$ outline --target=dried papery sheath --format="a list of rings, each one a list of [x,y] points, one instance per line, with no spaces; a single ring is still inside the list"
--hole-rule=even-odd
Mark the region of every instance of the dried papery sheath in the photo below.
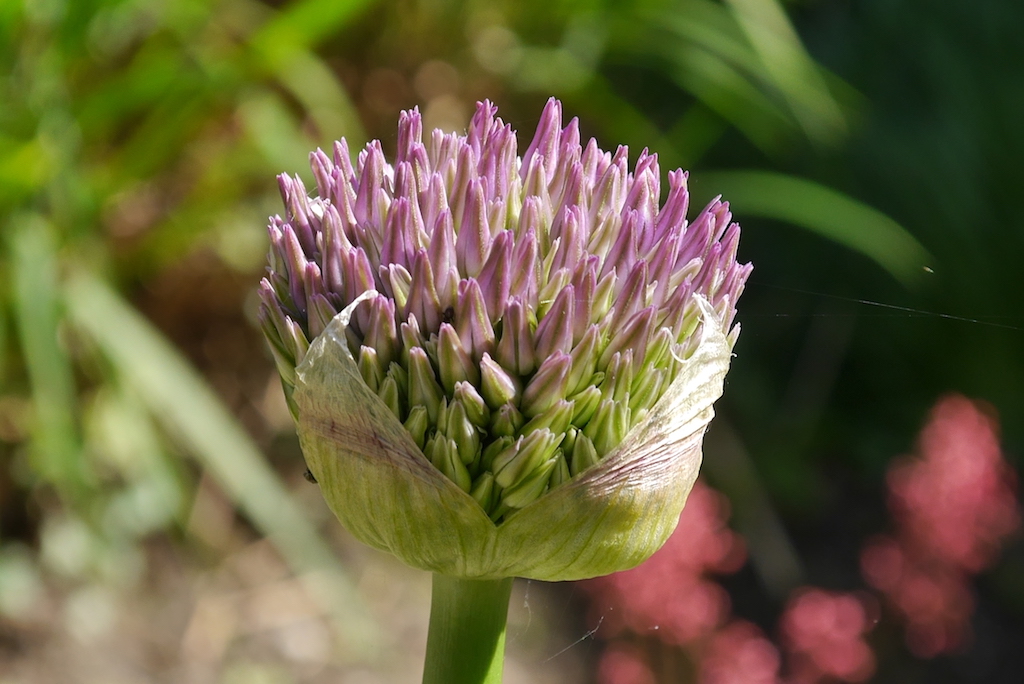
[[[352,165],[344,140],[335,145],[333,158],[318,150],[311,156],[317,193],[311,198],[298,178],[279,178],[287,213],[270,221],[270,269],[260,288],[261,321],[281,374],[309,468],[341,521],[363,542],[392,552],[413,566],[462,577],[568,579],[598,575],[633,566],[654,552],[670,534],[700,466],[702,437],[719,396],[739,326],[733,326],[735,306],[751,267],[735,261],[739,234],[726,204],[716,199],[688,223],[686,173],[671,171],[666,203],[659,208],[661,178],[656,157],[644,150],[630,173],[625,147],[606,154],[592,140],[583,148],[575,118],[563,129],[560,103],[551,99],[545,109],[536,134],[520,158],[514,133],[487,101],[479,105],[465,137],[435,132],[424,139],[418,111],[401,114],[395,163],[387,162],[378,141],[367,146]]]

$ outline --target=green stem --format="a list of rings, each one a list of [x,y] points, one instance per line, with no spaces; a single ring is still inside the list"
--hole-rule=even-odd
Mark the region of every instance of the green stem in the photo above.
[[[433,579],[431,608],[423,684],[501,684],[508,607],[513,578],[497,580],[468,580],[434,573]]]

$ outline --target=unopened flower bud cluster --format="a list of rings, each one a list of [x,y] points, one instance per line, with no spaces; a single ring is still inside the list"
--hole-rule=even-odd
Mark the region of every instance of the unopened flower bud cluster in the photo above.
[[[295,383],[295,366],[333,317],[367,292],[375,293],[356,306],[345,335],[364,381],[404,424],[423,454],[497,521],[588,468],[614,449],[660,398],[697,341],[702,319],[697,297],[707,300],[733,343],[735,304],[751,267],[735,262],[739,231],[725,203],[715,200],[688,224],[686,173],[671,171],[666,204],[659,209],[661,179],[656,156],[643,151],[630,172],[625,146],[612,154],[601,150],[593,139],[582,147],[576,118],[563,128],[560,103],[550,100],[532,142],[519,158],[515,133],[487,102],[480,104],[465,136],[434,131],[424,140],[419,112],[404,112],[400,118],[395,163],[387,163],[379,141],[370,142],[353,165],[344,139],[335,144],[332,157],[319,150],[310,155],[317,193],[311,198],[299,178],[279,177],[287,216],[272,218],[270,272],[261,284],[261,319],[289,394]]]

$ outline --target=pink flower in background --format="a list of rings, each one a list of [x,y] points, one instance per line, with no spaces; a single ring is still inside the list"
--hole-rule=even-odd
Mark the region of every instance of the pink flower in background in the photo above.
[[[627,629],[644,636],[656,631],[662,642],[684,645],[705,637],[722,624],[729,613],[729,597],[723,587],[705,576],[709,573],[733,573],[745,562],[745,550],[742,538],[727,527],[728,503],[724,496],[708,487],[698,480],[688,499],[675,531],[663,547],[638,568],[587,581],[584,585],[593,597],[593,606],[604,617],[606,628],[615,633]]]
[[[889,506],[895,520],[895,535],[877,538],[865,546],[860,559],[865,580],[883,594],[907,623],[907,645],[914,654],[924,658],[955,650],[967,640],[974,603],[969,584],[970,576],[990,566],[1003,541],[1020,528],[1021,520],[1016,498],[1014,473],[1003,459],[998,440],[997,423],[976,404],[964,397],[953,395],[938,401],[920,437],[916,456],[899,459],[889,471]]]
[[[925,659],[954,650],[966,641],[970,617],[974,609],[974,602],[967,578],[962,571],[937,562],[927,562],[918,557],[909,556],[899,542],[889,537],[878,537],[865,546],[861,558],[862,571],[866,581],[885,595],[896,611],[906,622],[906,642],[912,653]]]
[[[604,684],[656,684],[657,680],[654,673],[637,648],[624,644],[616,643],[608,646],[603,652],[598,667],[598,681]]]
[[[780,616],[778,649],[754,624],[730,617],[730,596],[711,576],[736,572],[745,560],[744,539],[727,528],[728,500],[698,480],[673,536],[657,554],[635,569],[585,583],[595,611],[603,618],[602,636],[611,639],[599,667],[601,684],[640,684],[681,681],[677,672],[663,672],[650,662],[672,662],[672,657],[645,659],[645,653],[674,652],[687,658],[702,684],[808,684],[867,681],[876,671],[876,658],[865,637],[877,621],[877,609],[871,596],[806,587],[794,593]],[[904,622],[906,642],[911,652],[924,659],[952,651],[967,642],[974,601],[970,583],[973,575],[991,565],[1006,538],[1021,528],[1021,516],[1015,496],[1015,477],[1000,451],[995,420],[967,398],[951,396],[938,401],[920,438],[916,455],[896,460],[888,473],[889,505],[894,521],[894,533],[867,541],[861,553],[862,575]],[[644,652],[616,637],[632,634],[650,647]]]
[[[933,408],[930,420],[920,436],[917,458],[902,458],[890,469],[888,477],[890,507],[905,544],[914,548],[915,553],[976,573],[989,565],[1005,537],[1020,527],[1020,515],[1016,502],[1014,473],[1003,459],[998,439],[998,424],[974,403],[962,396],[950,396],[943,399]]]
[[[767,639],[756,625],[743,620],[733,620],[711,638],[703,654],[700,664],[700,684],[777,684],[779,680],[780,657],[777,648]]]
[[[831,592],[814,588],[798,592],[791,598],[780,620],[780,634],[788,654],[790,675],[787,681],[793,684],[813,684],[828,678],[846,682],[863,682],[873,674],[876,665],[873,653],[863,637],[873,626],[862,601],[852,594]]]

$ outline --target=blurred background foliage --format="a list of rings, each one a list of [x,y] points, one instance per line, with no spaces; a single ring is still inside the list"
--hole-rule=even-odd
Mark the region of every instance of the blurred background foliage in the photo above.
[[[1018,468],[1024,433],[1024,303],[1018,262],[1023,251],[1024,107],[1024,5],[1012,0],[960,3],[917,0],[545,0],[291,0],[2,0],[0,15],[0,663],[18,663],[25,681],[58,681],[34,658],[65,633],[82,644],[124,632],[129,608],[168,623],[149,656],[134,655],[135,681],[312,681],[364,661],[397,637],[365,580],[377,561],[347,541],[301,476],[303,466],[270,358],[254,323],[254,289],[265,260],[265,217],[280,210],[274,174],[306,172],[308,151],[345,135],[353,148],[376,136],[393,149],[397,112],[418,104],[428,126],[461,131],[478,99],[490,98],[515,129],[531,130],[546,98],[554,94],[606,148],[620,143],[659,152],[662,169],[688,167],[696,205],[722,192],[745,227],[741,256],[757,266],[739,313],[744,331],[706,459],[711,482],[731,496],[756,569],[737,590],[737,605],[756,618],[770,613],[782,592],[801,580],[836,587],[855,581],[857,545],[885,525],[881,480],[888,460],[906,451],[935,397],[953,390],[988,401],[1001,418],[1006,451]],[[208,636],[202,592],[189,583],[197,576],[220,588],[223,567],[247,567],[264,536],[289,568],[266,576],[298,578],[321,603],[309,609],[339,644],[304,659],[306,671],[271,664],[254,680],[247,655],[225,647],[204,661],[188,649]],[[1024,635],[1024,551],[1018,543],[982,582],[979,614],[995,635],[982,658],[1003,657]],[[239,569],[224,586],[234,590],[258,581]],[[970,667],[943,671],[947,681],[973,681]],[[765,518],[782,522],[754,538]],[[77,681],[102,681],[83,668]],[[134,599],[164,595],[169,604]]]

